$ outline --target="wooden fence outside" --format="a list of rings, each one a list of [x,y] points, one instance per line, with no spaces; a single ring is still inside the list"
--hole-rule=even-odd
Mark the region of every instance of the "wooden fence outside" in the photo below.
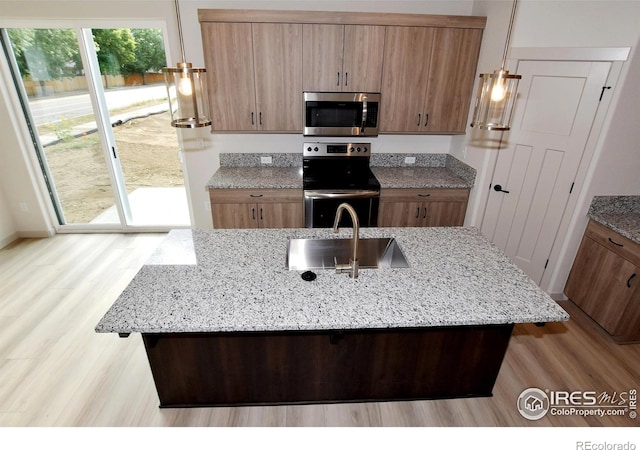
[[[86,77],[82,76],[77,76],[54,80],[23,80],[23,82],[26,92],[29,97],[38,97],[76,91],[88,91]],[[109,75],[102,75],[102,82],[105,89],[118,87],[131,86],[140,86],[164,83],[164,75],[161,73],[147,73],[145,74],[133,74],[125,76],[119,75],[115,76]]]

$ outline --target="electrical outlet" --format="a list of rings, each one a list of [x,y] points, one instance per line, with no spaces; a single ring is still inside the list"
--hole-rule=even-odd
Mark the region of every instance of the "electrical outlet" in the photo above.
[[[263,156],[262,158],[261,156],[261,164],[272,164],[272,157],[270,156],[266,156],[268,157]]]
[[[416,160],[416,158],[414,157],[405,157],[405,161],[404,159],[405,164],[415,164]]]

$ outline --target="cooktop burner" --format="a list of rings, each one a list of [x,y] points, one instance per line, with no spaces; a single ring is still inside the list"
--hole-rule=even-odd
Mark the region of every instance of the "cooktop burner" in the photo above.
[[[380,190],[380,185],[369,167],[370,143],[337,143],[305,143],[303,147],[303,189],[308,190]]]

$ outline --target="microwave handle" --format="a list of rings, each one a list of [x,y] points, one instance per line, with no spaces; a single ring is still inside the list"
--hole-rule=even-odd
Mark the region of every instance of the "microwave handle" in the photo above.
[[[367,119],[367,99],[365,95],[362,102],[362,119],[361,134],[365,134],[365,131]]]

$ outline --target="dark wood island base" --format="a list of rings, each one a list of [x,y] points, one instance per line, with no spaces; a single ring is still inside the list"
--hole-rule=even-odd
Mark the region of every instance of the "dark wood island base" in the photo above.
[[[314,403],[424,399],[490,396],[511,336],[513,324],[424,328],[293,332],[192,333],[142,334],[161,407],[188,407]]]

